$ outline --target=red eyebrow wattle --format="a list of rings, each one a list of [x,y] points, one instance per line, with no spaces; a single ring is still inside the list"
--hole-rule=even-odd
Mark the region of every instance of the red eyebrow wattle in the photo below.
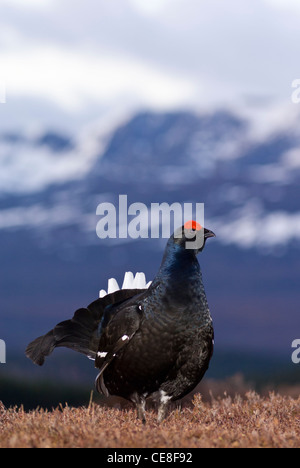
[[[191,229],[196,230],[198,231],[202,229],[202,226],[197,222],[193,220],[189,220],[191,221],[187,221],[184,225],[184,228],[187,229]]]

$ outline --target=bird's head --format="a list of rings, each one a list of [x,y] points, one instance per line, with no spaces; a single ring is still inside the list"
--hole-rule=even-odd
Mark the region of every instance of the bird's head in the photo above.
[[[201,226],[198,222],[192,220],[187,222],[182,226],[175,231],[173,235],[173,239],[174,243],[187,250],[193,251],[196,255],[203,250],[207,239],[211,237],[215,237],[215,235],[212,231]]]

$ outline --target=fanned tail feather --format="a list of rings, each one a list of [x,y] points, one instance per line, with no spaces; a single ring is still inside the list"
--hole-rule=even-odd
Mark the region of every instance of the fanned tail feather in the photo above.
[[[56,325],[53,329],[43,336],[39,337],[29,344],[26,350],[26,356],[31,359],[34,363],[41,366],[44,364],[45,358],[51,354],[56,347],[65,347],[81,353],[85,355],[89,358],[95,360],[98,349],[100,324],[106,307],[117,303],[121,303],[139,293],[147,288],[145,276],[143,273],[137,273],[135,278],[131,272],[126,272],[124,279],[122,289],[120,289],[116,280],[112,278],[108,283],[108,291],[100,292],[100,298],[92,303],[87,308],[83,308],[76,311],[72,319],[64,321]]]
[[[123,284],[121,289],[116,279],[112,278],[108,280],[108,287],[107,291],[103,289],[100,292],[99,296],[101,298],[118,290],[123,289],[121,290],[128,289],[147,289],[151,286],[151,281],[147,283],[146,280],[145,273],[139,272],[134,276],[132,272],[126,272],[124,276]]]

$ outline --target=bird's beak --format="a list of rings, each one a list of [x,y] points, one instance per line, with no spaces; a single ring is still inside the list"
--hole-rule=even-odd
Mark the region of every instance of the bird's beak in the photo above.
[[[210,230],[209,230],[205,228],[204,229],[204,238],[206,239],[212,237],[216,237],[215,233]]]

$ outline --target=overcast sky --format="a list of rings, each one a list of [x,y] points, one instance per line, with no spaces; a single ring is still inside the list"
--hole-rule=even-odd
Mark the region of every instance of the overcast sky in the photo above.
[[[149,108],[162,110],[189,107],[200,109],[227,106],[267,106],[275,104],[290,104],[291,82],[300,76],[299,48],[300,40],[300,0],[63,0],[1,0],[0,15],[0,83],[6,82],[6,104],[0,104],[0,127],[23,128],[38,125],[65,126],[71,129],[115,112]]]

